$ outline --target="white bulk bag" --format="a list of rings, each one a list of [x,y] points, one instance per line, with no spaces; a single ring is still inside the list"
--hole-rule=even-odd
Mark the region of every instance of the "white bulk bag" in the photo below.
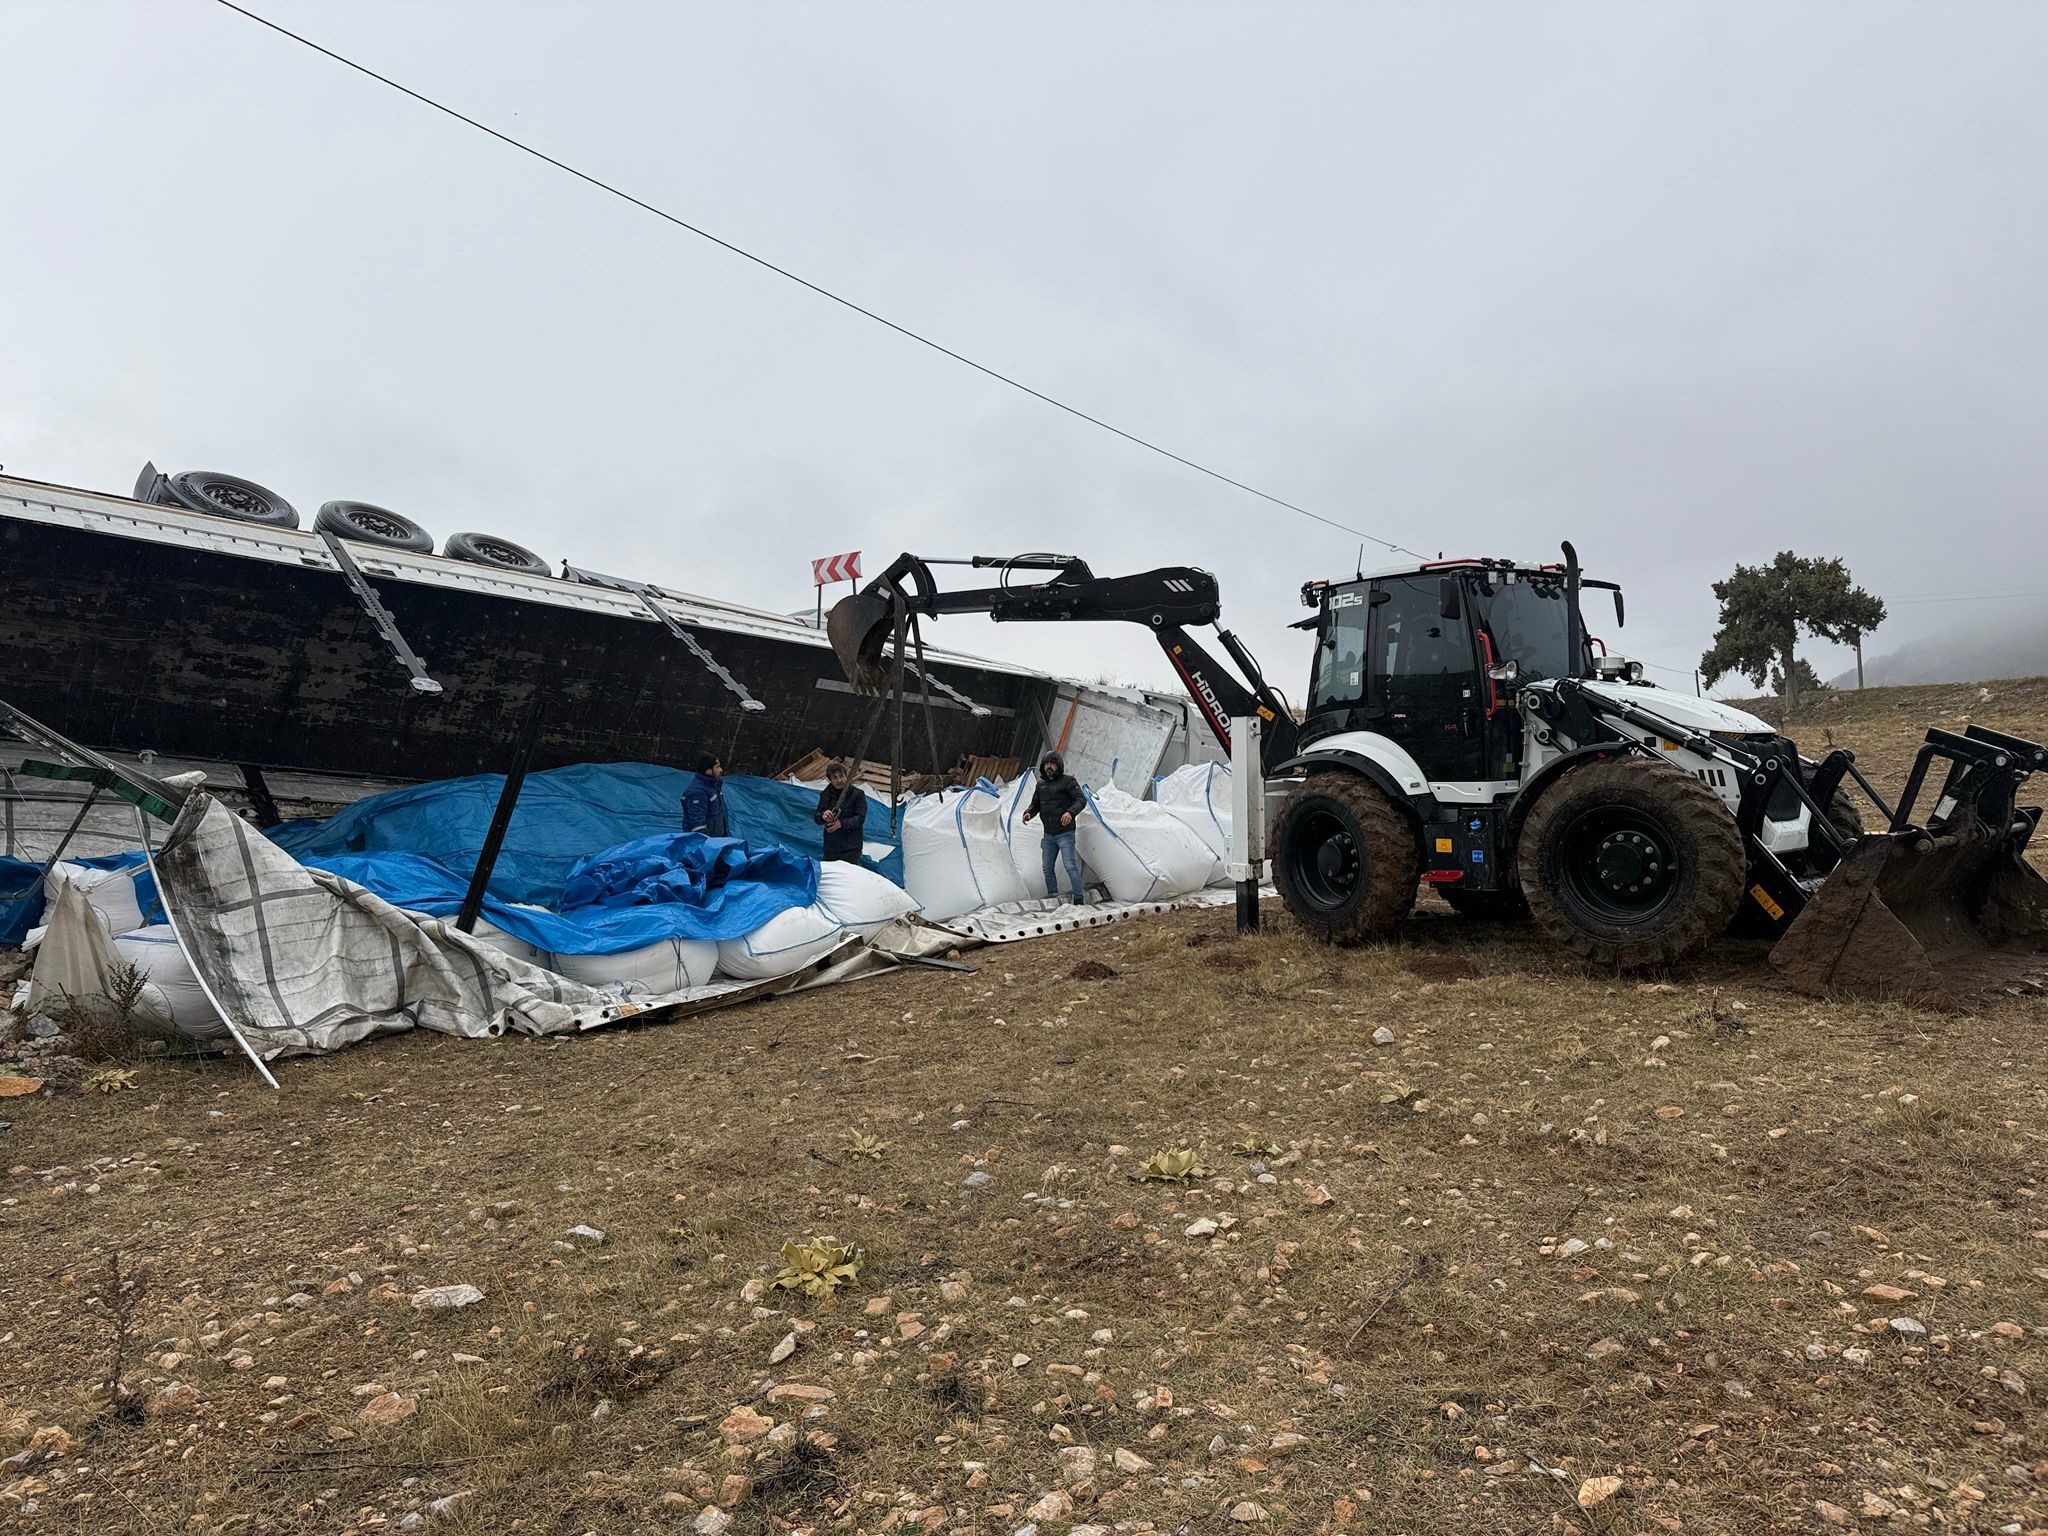
[[[763,980],[790,974],[826,954],[849,934],[871,934],[890,922],[917,910],[918,904],[907,892],[876,872],[848,863],[833,860],[820,865],[817,901],[809,906],[785,910],[743,938],[718,942],[718,968],[732,978]]]
[[[640,948],[604,955],[553,954],[542,957],[537,963],[558,974],[587,985],[600,986],[622,982],[637,983],[656,993],[687,990],[708,985],[717,966],[719,946],[715,941],[671,938]],[[477,937],[483,938],[480,923]]]
[[[1203,888],[1214,875],[1217,857],[1193,831],[1155,804],[1144,802],[1113,786],[1089,793],[1089,812],[1079,819],[1080,846],[1089,865],[1098,872],[1114,899],[1125,902],[1157,901],[1180,896]]]
[[[1195,833],[1218,859],[1218,869],[1212,879],[1226,879],[1232,823],[1230,767],[1223,762],[1213,761],[1185,766],[1154,781],[1154,799],[1158,806]]]
[[[147,1021],[198,1041],[225,1036],[227,1027],[208,1000],[168,925],[139,927],[113,937],[113,950],[120,961],[136,968],[145,983],[136,1011]]]
[[[145,924],[136,895],[134,881],[139,868],[101,870],[62,860],[48,868],[44,878],[45,895],[53,904],[60,886],[71,884],[80,889],[111,935],[118,936],[141,928]]]
[[[558,972],[552,954],[478,916],[470,936],[479,942],[523,963]],[[547,912],[547,908],[527,903],[513,904],[524,910]]]
[[[1037,785],[1036,770],[1027,771],[1000,792],[1001,830],[1008,846],[1012,866],[1028,899],[1045,899],[1046,885],[1043,868],[1043,829],[1041,821],[1024,822],[1024,813],[1030,809]],[[1085,841],[1077,840],[1077,855],[1081,861],[1084,887],[1101,883],[1101,876],[1089,861],[1089,851]],[[1069,895],[1065,869],[1056,862],[1055,877],[1062,900]],[[1076,822],[1076,831],[1087,818],[1085,812]]]
[[[982,785],[917,798],[905,811],[902,840],[906,888],[926,916],[939,921],[988,906],[1025,900],[1031,894],[1014,867],[1002,829],[1003,801],[990,786]]]

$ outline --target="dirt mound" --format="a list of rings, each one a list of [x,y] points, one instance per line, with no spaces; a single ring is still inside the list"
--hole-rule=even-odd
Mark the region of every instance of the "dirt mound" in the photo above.
[[[1080,981],[1095,981],[1115,978],[1119,974],[1116,969],[1100,961],[1094,960],[1084,960],[1073,967],[1068,974],[1070,979]]]

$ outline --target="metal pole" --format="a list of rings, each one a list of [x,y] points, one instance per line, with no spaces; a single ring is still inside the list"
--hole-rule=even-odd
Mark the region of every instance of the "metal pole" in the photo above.
[[[1260,925],[1259,890],[1264,873],[1265,849],[1265,787],[1262,758],[1262,720],[1256,716],[1232,718],[1231,857],[1227,872],[1236,885],[1237,931],[1241,934],[1257,934]]]
[[[472,931],[539,738],[545,703],[545,695],[537,692],[517,746],[515,759],[508,773],[466,894],[457,918],[456,927],[467,935]]]

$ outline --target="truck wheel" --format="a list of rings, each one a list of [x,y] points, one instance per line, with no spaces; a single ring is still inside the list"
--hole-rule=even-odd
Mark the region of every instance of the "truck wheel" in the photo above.
[[[1597,964],[1629,968],[1668,965],[1698,950],[1730,925],[1744,894],[1747,864],[1743,838],[1729,810],[1702,781],[1667,763],[1630,755],[1571,769],[1539,799],[1523,824],[1518,857],[1520,881],[1536,921],[1551,939]]]
[[[1323,942],[1350,946],[1384,936],[1410,914],[1417,895],[1419,860],[1414,832],[1404,814],[1363,775],[1339,770],[1314,773],[1288,796],[1276,821],[1273,868],[1276,885],[1290,913],[1312,936]]]
[[[499,536],[480,533],[459,532],[450,535],[445,542],[442,553],[445,557],[491,567],[540,576],[550,576],[551,568],[531,551]]]
[[[1508,921],[1522,920],[1529,917],[1530,909],[1527,899],[1519,889],[1495,891],[1462,890],[1454,886],[1439,886],[1438,893],[1458,916],[1471,920]]]
[[[328,501],[321,506],[314,521],[314,531],[330,531],[338,537],[389,549],[431,554],[434,546],[431,535],[411,520],[382,507],[354,501]]]
[[[293,529],[299,528],[299,514],[282,496],[255,483],[234,476],[208,471],[185,471],[164,478],[158,497],[160,503],[270,527]]]

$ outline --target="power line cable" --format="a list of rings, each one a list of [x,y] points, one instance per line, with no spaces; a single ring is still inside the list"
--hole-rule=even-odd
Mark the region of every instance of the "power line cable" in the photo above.
[[[622,200],[940,354],[1109,433],[1251,495],[1333,529],[1354,535],[1391,551],[1426,560],[1428,556],[1337,521],[1204,465],[1048,394],[879,313],[520,140],[230,0],[214,0],[218,5],[573,177]]]

